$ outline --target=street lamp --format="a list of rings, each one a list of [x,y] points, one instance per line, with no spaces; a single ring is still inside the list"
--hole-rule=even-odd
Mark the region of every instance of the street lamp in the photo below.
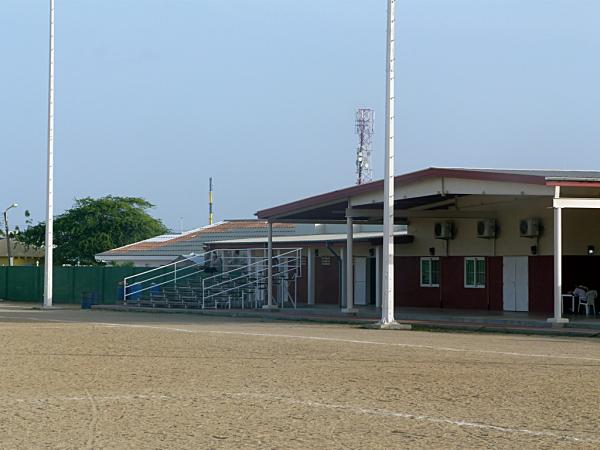
[[[8,265],[11,266],[13,265],[12,248],[11,250],[10,241],[9,224],[8,222],[7,213],[11,208],[15,208],[19,205],[16,203],[14,203],[4,210],[3,214],[5,226],[6,242],[7,247]]]

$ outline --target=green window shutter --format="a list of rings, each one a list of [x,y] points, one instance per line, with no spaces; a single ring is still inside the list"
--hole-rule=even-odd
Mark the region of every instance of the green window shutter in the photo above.
[[[472,259],[466,259],[465,262],[465,285],[469,287],[471,287],[475,285],[475,261]]]
[[[439,285],[440,275],[440,261],[436,259],[435,260],[431,260],[431,283],[434,285]]]
[[[430,284],[430,260],[425,259],[421,259],[421,284],[425,286]]]
[[[477,262],[476,284],[479,286],[485,286],[486,272],[486,263],[485,259],[479,259],[475,262]]]

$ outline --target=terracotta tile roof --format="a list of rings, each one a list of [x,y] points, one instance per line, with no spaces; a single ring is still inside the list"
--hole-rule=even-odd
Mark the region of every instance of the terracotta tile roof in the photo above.
[[[187,232],[182,235],[164,235],[135,243],[98,254],[98,258],[114,256],[164,256],[168,255],[177,256],[186,254],[203,252],[204,243],[209,241],[259,237],[266,236],[267,230],[267,220],[230,220],[207,226]],[[273,223],[273,235],[283,235],[294,233],[295,225],[286,223]]]

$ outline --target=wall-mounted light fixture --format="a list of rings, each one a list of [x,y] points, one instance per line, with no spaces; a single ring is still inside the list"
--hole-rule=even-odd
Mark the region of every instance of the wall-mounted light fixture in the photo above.
[[[429,255],[431,256],[435,256],[435,247],[430,247],[429,250]]]
[[[532,245],[530,248],[532,256],[533,255],[537,255],[538,251],[538,249],[537,245]]]
[[[590,256],[595,254],[595,247],[592,245],[588,245],[587,250],[587,254],[590,255]]]

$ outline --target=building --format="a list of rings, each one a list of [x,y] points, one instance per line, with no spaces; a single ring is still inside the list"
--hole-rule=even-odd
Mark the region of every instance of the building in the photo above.
[[[227,220],[179,234],[171,234],[163,235],[104,252],[96,255],[95,260],[111,264],[131,264],[137,267],[156,267],[168,264],[182,257],[193,255],[202,255],[215,241],[223,244],[222,248],[232,248],[227,243],[234,242],[242,248],[248,248],[250,243],[254,245],[266,246],[268,225],[266,220],[247,219],[249,220]],[[333,235],[345,239],[345,226],[335,225],[294,224],[290,223],[274,223],[272,227],[274,239],[283,239],[289,242],[303,240],[305,235],[314,240],[315,236],[326,235],[324,239]],[[382,228],[378,226],[364,228],[370,232]]]
[[[11,251],[14,266],[31,266],[42,265],[44,260],[44,249],[31,246],[27,246],[19,242],[14,239],[10,239]],[[8,266],[9,264],[7,241],[6,239],[0,239],[0,266]]]
[[[300,304],[315,305],[346,305],[345,273],[342,269],[346,264],[346,225],[320,224],[311,225],[303,224],[301,229],[305,234],[296,233],[291,235],[273,236],[272,244],[275,257],[287,250],[300,249],[302,256],[303,275],[297,280],[299,290],[295,296]],[[381,300],[380,282],[377,282],[382,257],[381,250],[383,238],[381,225],[367,224],[355,224],[353,228],[354,257],[353,262],[354,304],[362,306],[379,305]],[[245,250],[255,248],[264,249],[268,244],[268,235],[263,236],[210,242],[206,248],[210,250]],[[399,245],[413,239],[406,234],[405,226],[397,225],[394,238]]]
[[[600,257],[596,254],[600,246],[600,172],[580,171],[469,169],[460,168],[430,168],[395,177],[395,223],[407,225],[407,235],[395,244],[395,306],[455,308],[501,311],[528,311],[548,314],[554,312],[555,320],[561,317],[562,295],[578,284],[600,289]],[[313,196],[259,211],[257,217],[269,222],[296,223],[345,224],[350,231],[357,224],[381,224],[383,212],[383,180]],[[346,235],[347,254],[352,258],[380,254],[381,246],[376,243],[355,243],[349,231]],[[380,289],[381,273],[371,278],[377,285],[375,291]],[[345,278],[354,277],[354,271],[344,268]],[[306,277],[316,283],[319,275],[309,273]],[[354,295],[350,291],[348,300],[353,303]]]

